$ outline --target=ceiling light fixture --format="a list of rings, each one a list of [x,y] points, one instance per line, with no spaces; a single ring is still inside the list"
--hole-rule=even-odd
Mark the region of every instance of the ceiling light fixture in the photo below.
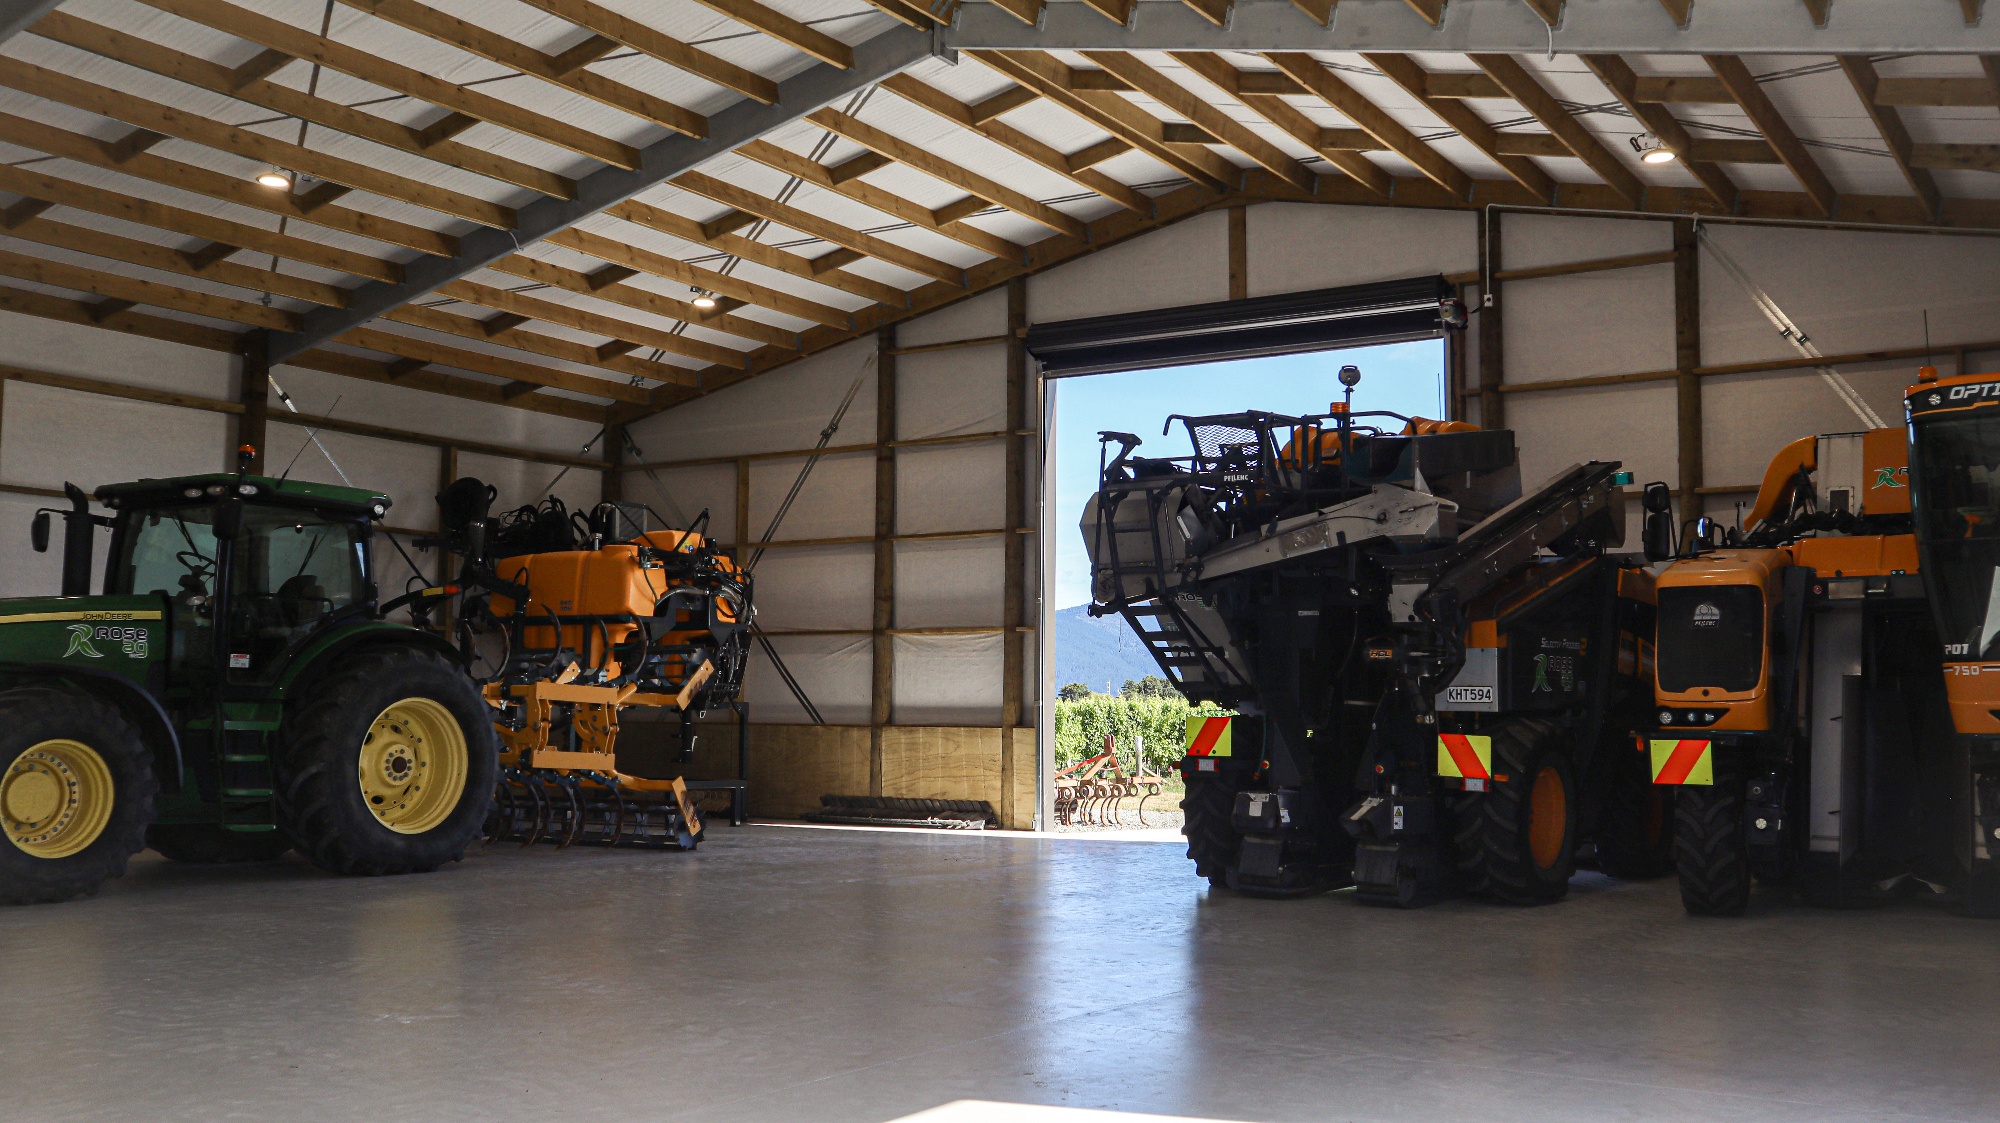
[[[1663,164],[1673,162],[1678,158],[1678,154],[1664,146],[1657,136],[1649,132],[1636,135],[1630,138],[1630,144],[1643,162],[1650,164]]]
[[[281,168],[271,168],[256,175],[256,182],[261,185],[272,189],[291,190],[294,181],[291,173]]]
[[[716,309],[718,303],[714,295],[707,290],[700,288],[693,288],[693,298],[692,302],[695,307],[704,310]]]

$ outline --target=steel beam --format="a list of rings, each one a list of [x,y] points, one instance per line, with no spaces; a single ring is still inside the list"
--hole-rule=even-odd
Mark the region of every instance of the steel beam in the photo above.
[[[1432,27],[1404,0],[1341,0],[1328,26],[1320,26],[1291,0],[1236,0],[1230,18],[1220,28],[1181,0],[1140,0],[1122,28],[1083,3],[1052,2],[1045,5],[1040,25],[1031,27],[991,3],[964,4],[942,40],[949,49],[1187,50],[1544,53],[1700,54],[1968,53],[2000,51],[2000,18],[1967,28],[1957,4],[1911,0],[1839,0],[1824,28],[1816,27],[1806,6],[1797,0],[1740,0],[1695,4],[1689,27],[1680,29],[1660,0],[1599,0],[1568,4],[1560,27],[1553,29],[1521,0],[1449,0],[1441,27]]]
[[[642,150],[637,169],[605,168],[578,181],[575,199],[544,198],[518,210],[515,230],[481,229],[461,237],[456,256],[421,258],[407,265],[402,283],[373,282],[355,290],[347,308],[322,308],[306,315],[300,332],[271,332],[270,360],[274,365],[326,342],[385,313],[478,270],[713,159],[897,73],[929,56],[935,46],[931,34],[898,26],[854,47],[855,65],[846,71],[820,64],[778,84],[778,102],[768,106],[745,99],[709,117],[709,136],[699,139],[673,134]]]
[[[44,15],[58,6],[63,0],[0,0],[0,42],[4,42],[19,33],[27,29]]]

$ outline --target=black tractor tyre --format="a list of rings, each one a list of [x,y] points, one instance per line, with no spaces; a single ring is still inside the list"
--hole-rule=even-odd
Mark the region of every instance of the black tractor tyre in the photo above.
[[[1675,870],[1685,911],[1696,916],[1740,916],[1747,908],[1753,876],[1744,833],[1743,783],[1735,768],[1719,756],[1713,762],[1712,785],[1683,785],[1675,796]]]
[[[146,830],[146,846],[171,861],[186,864],[228,864],[273,861],[295,848],[283,831],[245,832],[231,831],[219,824],[156,824]]]
[[[1454,839],[1462,887],[1468,892],[1490,894],[1509,904],[1549,904],[1565,895],[1574,870],[1577,841],[1577,781],[1574,763],[1563,736],[1550,722],[1519,717],[1492,728],[1492,778],[1485,793],[1466,794],[1454,806]]]
[[[1236,862],[1242,838],[1231,824],[1237,787],[1219,776],[1187,776],[1181,807],[1184,813],[1182,832],[1187,842],[1187,857],[1195,862],[1197,874],[1207,879],[1212,889],[1227,889],[1227,870]]]
[[[487,703],[461,669],[438,654],[408,646],[368,648],[346,656],[286,707],[274,767],[279,828],[315,866],[335,873],[367,876],[427,872],[459,859],[485,826],[498,772],[498,745]]]
[[[1675,787],[1651,783],[1648,754],[1630,752],[1628,746],[1608,747],[1606,751],[1628,748],[1614,759],[1614,772],[1596,839],[1599,869],[1609,876],[1625,880],[1646,880],[1666,876],[1674,871]]]
[[[145,848],[144,834],[153,817],[157,784],[148,750],[136,728],[113,705],[79,690],[36,684],[0,692],[0,844],[0,904],[52,903],[94,894],[106,880],[123,875],[130,857]]]

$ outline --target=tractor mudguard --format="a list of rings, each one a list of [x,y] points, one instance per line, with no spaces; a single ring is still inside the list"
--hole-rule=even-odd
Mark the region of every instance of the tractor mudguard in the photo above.
[[[0,663],[0,690],[31,682],[44,683],[60,682],[84,691],[117,707],[122,714],[137,725],[151,753],[156,777],[164,791],[178,793],[183,790],[183,754],[177,731],[161,703],[141,685],[120,674],[83,667],[36,664]]]
[[[315,640],[294,655],[273,687],[270,701],[281,701],[307,683],[339,656],[361,646],[385,643],[406,644],[441,654],[455,665],[462,665],[461,654],[448,640],[423,630],[387,621],[365,621],[337,629]]]

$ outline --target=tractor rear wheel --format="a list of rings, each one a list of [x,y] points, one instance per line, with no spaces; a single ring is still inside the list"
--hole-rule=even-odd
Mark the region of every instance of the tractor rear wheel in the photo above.
[[[345,656],[286,709],[275,767],[280,828],[316,866],[340,874],[379,875],[429,871],[459,858],[484,825],[496,780],[499,749],[486,702],[463,671],[439,655],[410,647],[371,648]]]
[[[0,903],[21,904],[55,902],[95,893],[105,880],[122,875],[131,856],[143,849],[157,786],[146,747],[137,731],[113,705],[76,690],[39,684],[0,692],[0,844]]]
[[[1576,771],[1561,733],[1547,721],[1522,718],[1503,723],[1492,730],[1492,778],[1485,793],[1467,795],[1456,805],[1456,841],[1460,871],[1469,891],[1489,893],[1512,904],[1542,904],[1564,897],[1575,866],[1577,824]]]
[[[155,824],[146,831],[146,846],[171,861],[188,864],[223,864],[273,861],[294,849],[291,841],[282,831],[246,832],[231,831],[219,824],[199,823],[195,824]]]
[[[1207,878],[1212,889],[1227,889],[1227,870],[1237,859],[1242,838],[1231,824],[1237,790],[1235,785],[1217,776],[1187,776],[1181,806],[1184,813],[1182,832],[1187,841],[1187,856],[1195,862],[1197,875]]]
[[[1752,882],[1752,872],[1743,827],[1744,810],[1743,783],[1733,762],[1718,753],[1713,760],[1712,785],[1682,785],[1675,797],[1675,867],[1684,908],[1691,915],[1736,916],[1746,911]]]

